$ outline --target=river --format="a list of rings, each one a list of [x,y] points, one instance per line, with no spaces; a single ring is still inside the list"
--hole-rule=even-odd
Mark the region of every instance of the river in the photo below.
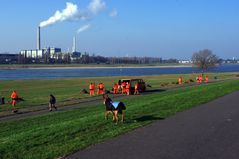
[[[124,67],[120,68],[56,68],[29,68],[7,69],[0,69],[0,80],[20,80],[43,79],[48,79],[71,78],[90,77],[117,76],[138,76],[149,75],[172,74],[182,74],[197,73],[201,73],[199,72],[201,71],[196,68],[192,67],[159,67],[131,68],[127,68]],[[218,72],[216,73],[225,72],[239,72],[239,64],[230,64],[226,65],[221,65],[217,67],[210,69],[209,72]]]

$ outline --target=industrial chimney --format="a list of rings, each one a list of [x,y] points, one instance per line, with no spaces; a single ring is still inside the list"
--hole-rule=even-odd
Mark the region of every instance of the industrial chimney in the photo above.
[[[72,52],[76,52],[76,36],[74,36],[73,39],[73,43]]]
[[[40,34],[40,25],[37,30],[37,49],[40,50],[41,48],[41,40],[40,37],[41,39]]]

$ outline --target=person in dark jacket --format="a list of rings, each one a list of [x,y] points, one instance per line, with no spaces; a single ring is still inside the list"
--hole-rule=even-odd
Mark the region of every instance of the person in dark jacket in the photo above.
[[[49,111],[52,111],[52,107],[56,108],[54,109],[57,110],[57,108],[55,104],[56,104],[56,98],[51,94],[50,93],[49,106]]]

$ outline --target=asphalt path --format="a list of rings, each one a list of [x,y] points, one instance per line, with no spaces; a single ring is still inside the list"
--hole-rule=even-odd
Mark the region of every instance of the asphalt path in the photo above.
[[[159,120],[147,126],[143,127],[100,144],[95,145],[66,157],[66,159],[91,159],[95,158],[100,159],[238,159],[239,157],[239,91],[233,93],[220,98],[203,105],[198,106],[186,111],[178,113],[176,115],[163,120]]]

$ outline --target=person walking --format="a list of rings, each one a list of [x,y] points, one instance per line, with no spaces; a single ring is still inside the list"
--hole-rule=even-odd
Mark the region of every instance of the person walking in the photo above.
[[[17,110],[15,108],[18,98],[18,94],[17,94],[16,90],[14,90],[11,95],[12,102],[11,100],[12,108],[12,112],[16,112]]]
[[[52,107],[56,108],[54,109],[57,110],[57,108],[55,104],[56,104],[56,98],[51,94],[50,93],[49,106],[49,111],[52,111]]]

